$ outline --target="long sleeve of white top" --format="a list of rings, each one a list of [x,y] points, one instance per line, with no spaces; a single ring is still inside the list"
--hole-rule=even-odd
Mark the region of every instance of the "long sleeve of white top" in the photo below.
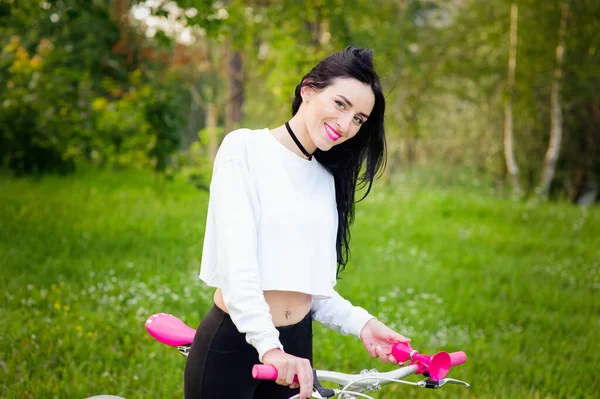
[[[222,159],[215,167],[210,189],[214,214],[214,226],[218,249],[217,256],[218,272],[223,274],[225,283],[222,289],[224,303],[233,322],[241,333],[245,333],[247,342],[257,350],[260,362],[267,350],[283,347],[279,339],[279,332],[273,324],[269,306],[266,302],[261,288],[259,267],[257,257],[257,225],[260,215],[256,214],[260,209],[252,181],[245,164],[240,159]]]
[[[360,332],[369,320],[375,318],[362,307],[354,306],[335,291],[331,298],[313,300],[311,311],[313,320],[319,322],[329,328],[339,332],[345,335],[350,334],[360,337]]]

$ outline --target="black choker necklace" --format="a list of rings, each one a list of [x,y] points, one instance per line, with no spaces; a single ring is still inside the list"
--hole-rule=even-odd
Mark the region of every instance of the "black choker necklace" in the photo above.
[[[287,121],[285,125],[291,137],[307,159],[310,160],[312,159],[312,154],[309,154],[297,138],[293,131],[292,130]]]

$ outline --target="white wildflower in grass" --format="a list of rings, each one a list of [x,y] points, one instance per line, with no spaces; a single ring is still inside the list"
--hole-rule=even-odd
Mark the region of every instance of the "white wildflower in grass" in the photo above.
[[[413,287],[408,287],[404,293],[400,287],[395,287],[386,295],[379,295],[378,300],[379,305],[376,315],[380,320],[406,336],[419,337],[420,341],[432,347],[450,343],[454,344],[458,343],[465,344],[475,337],[470,337],[468,326],[452,325],[439,305],[445,301],[434,293],[416,291]],[[478,331],[480,337],[482,332]]]
[[[136,317],[139,321],[143,321],[152,313],[144,307],[141,307],[137,309],[135,313]],[[156,313],[156,311],[152,312],[155,313]]]

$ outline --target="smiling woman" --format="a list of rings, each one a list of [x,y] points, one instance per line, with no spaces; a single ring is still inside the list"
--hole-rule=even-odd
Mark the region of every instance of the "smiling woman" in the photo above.
[[[355,192],[359,184],[367,185],[366,196],[385,159],[385,139],[383,123],[385,103],[378,77],[373,67],[371,50],[347,48],[324,59],[302,78],[295,91],[291,119],[279,127],[256,130],[240,129],[228,134],[218,151],[213,170],[200,277],[207,285],[215,288],[214,306],[199,326],[187,360],[185,374],[185,398],[233,397],[245,399],[260,398],[287,398],[299,393],[301,399],[310,397],[313,385],[311,320],[315,320],[335,330],[360,337],[370,356],[396,363],[390,349],[395,342],[409,340],[385,326],[362,308],[354,306],[335,291],[337,277],[348,261],[350,235],[349,228],[354,216]],[[259,362],[275,365],[279,378],[276,382],[253,380],[251,371],[254,364]],[[223,377],[223,369],[228,369],[228,378]]]
[[[301,90],[302,102],[302,113],[291,120],[290,124],[296,125],[298,132],[302,129],[300,121],[304,121],[306,126],[305,145],[308,152],[313,153],[317,148],[322,151],[329,151],[334,145],[338,145],[354,137],[362,126],[368,119],[375,102],[373,91],[369,85],[352,78],[334,78],[330,85],[320,90],[311,87],[311,82],[308,78]]]

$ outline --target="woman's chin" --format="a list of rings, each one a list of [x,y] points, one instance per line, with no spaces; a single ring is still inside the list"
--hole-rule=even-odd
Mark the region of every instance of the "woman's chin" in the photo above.
[[[334,146],[331,144],[324,144],[326,143],[317,145],[317,148],[321,151],[328,151]]]
[[[318,132],[318,134],[313,135],[312,133],[310,134],[313,141],[317,148],[321,151],[329,151],[335,144],[330,138],[326,136],[326,134],[324,130]]]

